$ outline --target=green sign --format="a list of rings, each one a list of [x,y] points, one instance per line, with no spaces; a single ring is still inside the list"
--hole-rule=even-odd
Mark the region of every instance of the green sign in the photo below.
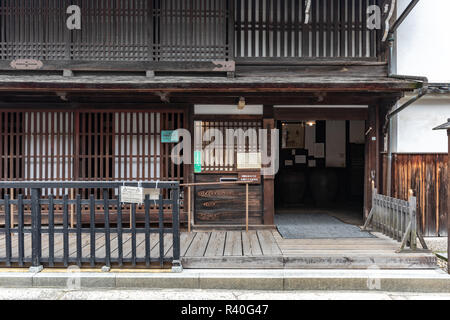
[[[179,142],[179,138],[178,131],[174,130],[166,130],[161,132],[161,142],[164,143],[175,143]]]
[[[200,151],[194,151],[194,172],[197,173],[201,173],[202,171],[202,160],[201,162],[202,155],[201,157],[202,152]]]

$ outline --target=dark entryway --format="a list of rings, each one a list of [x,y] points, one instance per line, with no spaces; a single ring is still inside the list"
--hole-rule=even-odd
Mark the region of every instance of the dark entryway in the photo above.
[[[365,121],[328,120],[320,121],[313,120],[293,122],[278,121],[277,125],[280,130],[280,168],[275,180],[275,204],[277,217],[289,220],[293,218],[285,215],[299,215],[306,214],[328,215],[346,223],[356,225],[363,225],[364,187],[365,133]]]

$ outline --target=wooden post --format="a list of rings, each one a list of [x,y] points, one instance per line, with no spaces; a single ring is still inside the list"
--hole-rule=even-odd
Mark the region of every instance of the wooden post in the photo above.
[[[447,258],[447,262],[450,255],[450,205],[450,129],[447,130],[448,136],[448,166],[447,170],[448,174],[447,181],[447,223],[448,234],[447,232],[448,239]],[[449,273],[450,275],[450,271],[449,262],[447,268]]]
[[[410,205],[409,211],[410,215],[411,229],[410,244],[411,250],[416,250],[417,248],[417,226],[416,205],[417,207],[416,199],[414,196],[413,190],[410,189],[408,193],[409,193],[409,207]]]
[[[70,223],[72,230],[74,227],[74,204],[71,204],[70,209]],[[71,200],[74,200],[74,189],[71,189],[71,197],[70,195]]]
[[[246,232],[250,231],[249,230],[249,185],[247,182],[246,187]]]
[[[190,234],[191,230],[191,188],[189,185],[188,190],[188,231]]]
[[[130,211],[130,217],[129,219],[130,229],[134,228],[132,226],[132,204],[130,204],[130,208],[129,213]]]
[[[276,172],[274,172],[274,175],[264,175],[262,180],[263,186],[263,225],[273,225],[274,223],[275,210],[274,197],[274,181]],[[272,157],[271,147],[272,143],[271,138],[271,130],[276,128],[275,121],[273,113],[273,106],[264,106],[264,113],[263,128],[267,130],[267,139],[268,147],[267,145],[268,156]],[[274,165],[272,162],[270,165]]]
[[[14,208],[13,204],[10,205],[11,219],[11,228],[14,228],[15,221],[14,220]],[[11,200],[14,200],[14,189],[12,188],[10,189],[11,193]]]

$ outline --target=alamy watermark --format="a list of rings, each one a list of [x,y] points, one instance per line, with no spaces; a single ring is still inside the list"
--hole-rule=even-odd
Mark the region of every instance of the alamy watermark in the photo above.
[[[196,136],[192,139],[190,131],[183,129],[179,129],[172,132],[172,139],[179,142],[171,149],[171,159],[173,163],[179,165],[184,164],[188,165],[193,164],[198,167],[209,166],[217,167],[222,166],[234,166],[251,169],[260,169],[262,175],[273,175],[277,173],[279,168],[279,129],[255,129],[251,128],[246,130],[240,129],[230,129],[220,130],[216,128],[211,128],[203,132],[200,136]],[[194,153],[194,159],[191,157]]]
[[[367,7],[366,12],[367,19],[366,24],[368,30],[380,30],[382,27],[382,13],[387,14],[387,18],[385,22],[386,36],[389,29],[389,22],[393,15],[396,4],[396,0],[392,0],[391,4],[386,4],[383,9],[377,5],[371,5]],[[76,5],[71,5],[67,8],[66,12],[69,16],[66,22],[67,28],[70,30],[81,30],[82,26],[82,11],[80,6]],[[310,24],[312,21],[312,7],[311,0],[305,0],[304,18],[303,24]],[[384,42],[387,36],[383,37]]]

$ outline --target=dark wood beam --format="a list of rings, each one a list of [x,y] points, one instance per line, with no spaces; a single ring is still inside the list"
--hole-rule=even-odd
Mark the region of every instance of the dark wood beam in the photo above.
[[[275,119],[280,120],[294,120],[298,121],[307,120],[368,120],[368,108],[276,108],[274,112]]]

